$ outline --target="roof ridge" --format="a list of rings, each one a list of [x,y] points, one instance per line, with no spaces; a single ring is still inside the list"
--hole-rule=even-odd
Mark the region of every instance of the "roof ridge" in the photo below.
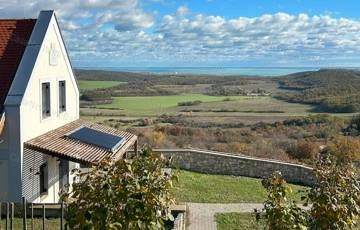
[[[4,18],[0,18],[0,21],[35,21],[38,19],[34,18],[26,18],[18,19]]]

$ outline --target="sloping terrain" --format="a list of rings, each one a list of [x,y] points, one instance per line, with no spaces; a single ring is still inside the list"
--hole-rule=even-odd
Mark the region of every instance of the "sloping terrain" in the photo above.
[[[280,93],[276,95],[277,98],[291,102],[310,104],[316,105],[316,111],[323,112],[348,113],[353,112],[360,112],[360,72],[352,70],[336,69],[325,69],[320,71],[299,73],[283,77],[277,78],[280,88],[291,90],[293,92]]]

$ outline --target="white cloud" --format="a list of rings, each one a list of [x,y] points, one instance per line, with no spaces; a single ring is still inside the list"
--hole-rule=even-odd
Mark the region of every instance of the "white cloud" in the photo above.
[[[179,16],[183,16],[187,15],[190,11],[188,7],[184,5],[179,7],[178,8],[176,12],[177,15]]]
[[[137,0],[76,0],[70,1],[40,0],[29,0],[20,4],[17,0],[0,0],[0,17],[36,17],[40,9],[55,9],[73,60],[85,62],[98,61],[120,64],[152,63],[159,64],[182,64],[230,62],[235,63],[249,63],[256,62],[271,65],[283,64],[294,65],[325,65],[329,63],[354,65],[360,61],[360,21],[343,18],[335,18],[329,15],[310,16],[306,14],[290,15],[285,13],[269,14],[253,17],[243,17],[228,19],[223,17],[199,14],[195,15],[189,14],[190,9],[185,6],[175,9],[173,15],[164,15],[156,21],[153,13],[143,8],[143,4]]]

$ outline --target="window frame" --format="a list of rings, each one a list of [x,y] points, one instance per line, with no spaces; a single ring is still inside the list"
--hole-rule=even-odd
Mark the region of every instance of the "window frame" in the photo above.
[[[44,162],[46,163],[41,164],[39,168],[39,189],[40,195],[46,195],[48,194],[49,186],[49,173],[48,162]]]
[[[40,99],[41,111],[40,109],[41,115],[41,119],[43,120],[48,118],[51,117],[52,114],[51,109],[51,81],[47,80],[45,80],[40,82]],[[43,86],[44,84],[48,84],[49,88],[49,92],[48,96],[49,101],[48,103],[49,107],[48,111],[49,111],[48,115],[47,113],[44,113],[44,103]]]
[[[67,111],[67,87],[66,80],[64,79],[58,79],[58,114],[60,114]],[[64,84],[64,92],[62,95],[62,88],[60,84],[63,82]],[[62,102],[64,102],[64,108],[62,108]],[[64,97],[64,101],[62,101],[62,96]]]

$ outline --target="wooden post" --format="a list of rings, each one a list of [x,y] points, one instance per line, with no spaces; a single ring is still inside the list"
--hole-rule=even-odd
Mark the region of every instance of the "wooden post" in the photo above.
[[[1,228],[2,214],[2,204],[0,201],[0,230]]]
[[[10,207],[9,208],[10,205],[8,201],[6,204],[6,222],[5,227],[6,225],[5,229],[7,230],[9,227],[9,222],[10,224],[9,217],[9,213],[10,209],[9,211]]]
[[[31,203],[31,229],[34,230],[34,210],[33,203]]]
[[[60,226],[60,230],[63,230],[63,226],[64,212],[64,203],[62,200],[61,205],[61,213]]]
[[[138,141],[136,140],[134,144],[134,150],[136,156],[138,153]]]
[[[14,230],[14,212],[15,206],[14,208],[14,204],[12,201],[11,205],[11,209],[10,224],[10,229],[13,230]]]
[[[22,212],[23,218],[23,230],[27,230],[27,223],[26,225],[27,219],[27,202],[25,197],[22,198],[23,214]]]
[[[43,228],[41,229],[45,230],[45,204],[42,205],[43,213],[43,217],[42,224]]]

